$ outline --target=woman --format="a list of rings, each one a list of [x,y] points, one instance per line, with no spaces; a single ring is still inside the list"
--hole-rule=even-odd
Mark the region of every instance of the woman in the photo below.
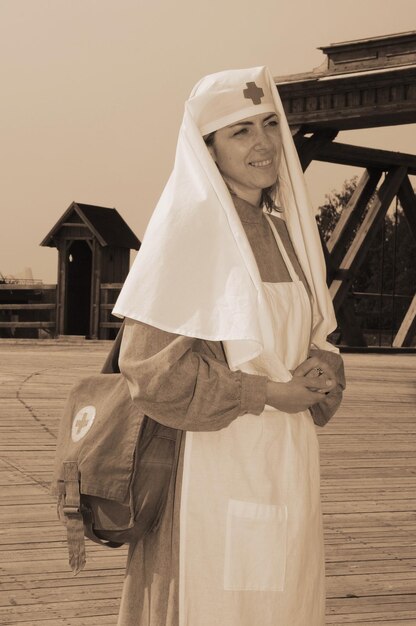
[[[142,247],[114,310],[126,319],[119,366],[128,380],[131,393],[140,410],[164,426],[178,429],[177,466],[159,528],[130,550],[118,626],[320,626],[324,624],[324,558],[319,493],[319,457],[314,422],[323,425],[339,405],[344,380],[341,358],[325,338],[336,327],[332,306],[326,286],[322,253],[313,213],[309,207],[302,174],[284,112],[268,69],[262,67],[221,73],[206,77],[195,87],[187,103],[179,137],[174,170],[150,222]]]

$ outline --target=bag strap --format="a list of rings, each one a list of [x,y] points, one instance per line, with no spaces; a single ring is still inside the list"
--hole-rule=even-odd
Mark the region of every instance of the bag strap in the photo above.
[[[123,320],[122,324],[113,343],[112,347],[107,357],[101,370],[101,373],[120,373],[120,371],[118,363],[123,332],[124,330],[125,321]]]
[[[83,514],[84,528],[84,536],[96,543],[105,547],[112,548],[117,548],[125,545],[122,543],[106,540],[99,538],[94,531],[93,526],[93,515],[90,509],[86,508],[82,513]]]
[[[65,496],[62,509],[66,522],[69,559],[69,564],[75,576],[85,567],[86,560],[83,517],[81,507],[79,485],[79,474],[77,462],[64,462],[64,478]]]

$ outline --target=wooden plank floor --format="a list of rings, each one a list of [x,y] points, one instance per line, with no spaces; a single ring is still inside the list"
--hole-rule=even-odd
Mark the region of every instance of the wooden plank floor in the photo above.
[[[349,384],[342,409],[327,427],[319,430],[321,450],[322,484],[327,566],[327,625],[416,625],[416,355],[371,355],[351,354],[345,356]],[[108,343],[62,344],[47,342],[21,344],[0,340],[0,624],[18,626],[80,626],[115,625],[126,555],[125,547],[112,551],[88,543],[87,569],[75,578],[69,571],[63,527],[56,520],[54,500],[48,494],[59,417],[66,393],[76,379],[99,369],[108,350]]]

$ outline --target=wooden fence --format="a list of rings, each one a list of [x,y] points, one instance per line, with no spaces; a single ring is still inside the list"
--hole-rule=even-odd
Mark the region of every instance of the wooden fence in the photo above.
[[[50,284],[30,284],[26,283],[8,283],[0,284],[0,336],[7,337],[29,337],[38,336],[40,330],[44,331],[45,335],[54,336],[56,325],[56,285]]]
[[[102,283],[100,286],[100,303],[99,326],[99,339],[112,339],[121,325],[121,320],[111,315],[111,312],[122,287],[123,283]]]
[[[56,337],[56,329],[57,285],[48,284],[33,285],[16,283],[0,284],[0,337]],[[102,283],[100,287],[100,295],[98,333],[98,339],[110,339],[114,338],[122,322],[110,314],[115,302],[122,287],[122,283]]]

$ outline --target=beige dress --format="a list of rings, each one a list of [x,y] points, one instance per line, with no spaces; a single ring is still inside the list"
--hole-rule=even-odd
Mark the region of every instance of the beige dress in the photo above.
[[[240,371],[231,372],[226,363],[225,355],[222,343],[205,341],[170,334],[137,322],[127,321],[122,344],[120,367],[129,381],[131,393],[140,410],[162,424],[179,429],[177,469],[173,477],[166,508],[158,529],[130,549],[118,626],[179,626],[179,527],[180,499],[182,484],[185,431],[216,431],[227,427],[241,415],[260,415],[265,407],[267,377]],[[254,253],[263,281],[269,283],[291,282],[291,277],[279,251],[268,221],[259,209],[235,197],[235,205]],[[325,399],[320,410],[316,411],[315,421],[323,425],[339,403],[343,376],[339,358],[331,354],[329,358],[338,368],[340,385],[335,393]],[[294,269],[306,284],[283,221],[272,217]]]

